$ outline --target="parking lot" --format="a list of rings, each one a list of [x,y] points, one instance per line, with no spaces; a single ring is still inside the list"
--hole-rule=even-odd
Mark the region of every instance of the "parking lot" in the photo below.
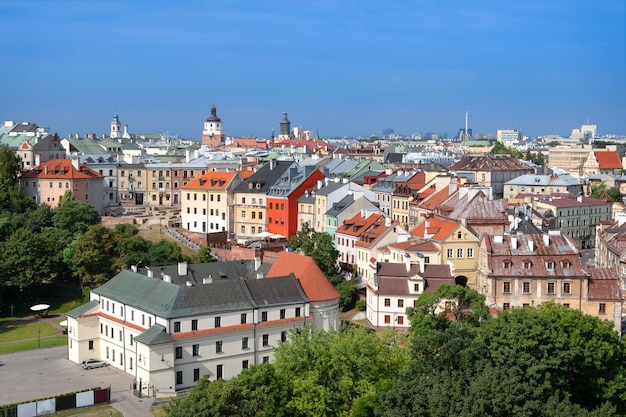
[[[67,358],[67,346],[43,349],[10,354],[0,355],[0,405],[9,404],[47,397],[97,387],[111,387],[111,402],[113,406],[127,416],[151,415],[149,411],[152,399],[139,399],[134,396],[131,389],[132,383],[132,377],[110,366],[96,369],[84,370],[80,365],[70,362]]]

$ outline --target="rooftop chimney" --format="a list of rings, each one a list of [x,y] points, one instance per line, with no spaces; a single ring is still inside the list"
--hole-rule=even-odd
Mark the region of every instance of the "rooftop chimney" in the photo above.
[[[543,241],[545,246],[548,247],[550,243],[549,235],[547,234],[543,234]]]
[[[208,284],[212,283],[212,277],[210,276],[208,277],[203,278],[202,283],[204,284]]]
[[[511,236],[510,240],[511,244],[511,248],[513,249],[517,249],[517,237],[515,236]]]
[[[391,225],[391,218],[387,217],[385,217],[385,227],[390,227]]]
[[[528,243],[529,250],[532,254],[534,250],[534,241],[530,239],[529,238]]]
[[[186,281],[186,285],[187,287],[191,287],[192,286],[192,282],[190,281]]]
[[[147,275],[148,277],[153,278],[153,271],[148,267],[146,267]]]
[[[186,276],[188,273],[188,265],[186,261],[184,262],[179,262],[178,265],[178,272],[179,276]]]
[[[166,274],[163,274],[162,277],[163,281],[169,283],[171,283],[171,276]]]

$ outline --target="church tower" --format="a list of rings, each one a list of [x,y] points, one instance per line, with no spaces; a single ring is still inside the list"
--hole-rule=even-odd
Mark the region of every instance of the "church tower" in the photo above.
[[[204,123],[204,128],[202,134],[202,144],[212,147],[217,147],[221,143],[225,141],[221,119],[217,116],[216,111],[215,105],[213,105],[211,110],[211,114]]]
[[[280,132],[277,141],[287,140],[291,138],[291,134],[290,121],[288,120],[286,108],[283,113],[283,117],[280,123]]]
[[[121,123],[119,119],[117,114],[115,114],[113,119],[111,123],[110,137],[114,139],[121,138],[122,134],[121,129]]]

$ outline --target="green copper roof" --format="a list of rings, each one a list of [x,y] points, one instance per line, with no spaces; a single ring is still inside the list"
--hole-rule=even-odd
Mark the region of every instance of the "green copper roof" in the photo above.
[[[170,343],[174,341],[173,337],[169,334],[165,332],[165,326],[158,324],[156,324],[151,327],[142,333],[138,335],[134,338],[135,341],[146,345],[153,345],[165,343]]]
[[[80,316],[99,304],[100,303],[96,300],[92,300],[66,313],[66,316],[72,318],[76,319]]]

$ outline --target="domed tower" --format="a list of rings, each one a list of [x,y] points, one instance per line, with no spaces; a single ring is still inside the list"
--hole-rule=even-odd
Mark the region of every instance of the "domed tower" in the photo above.
[[[121,129],[121,123],[117,114],[115,114],[113,119],[111,123],[110,137],[115,139],[120,138],[122,134]]]
[[[204,123],[204,127],[202,135],[202,143],[211,147],[215,147],[225,140],[221,119],[217,116],[216,111],[215,105],[213,105],[211,110],[211,114]]]
[[[290,122],[287,116],[287,113],[286,108],[283,113],[283,117],[280,123],[280,132],[278,138],[279,142],[281,140],[286,140],[291,138],[291,133]]]

